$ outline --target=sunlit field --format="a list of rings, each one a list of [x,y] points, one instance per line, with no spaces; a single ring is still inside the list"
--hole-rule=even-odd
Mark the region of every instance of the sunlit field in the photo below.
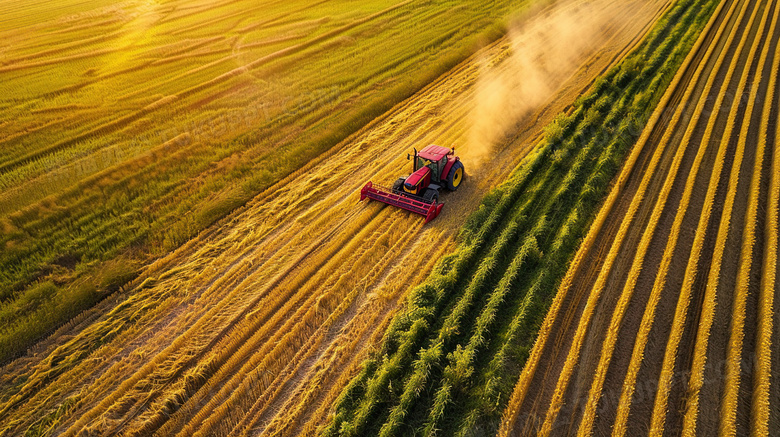
[[[524,1],[470,2],[451,4],[385,1],[317,2],[186,1],[66,2],[19,1],[0,4],[0,267],[0,361],[22,352],[30,343],[133,278],[142,264],[176,247],[286,175],[305,164],[502,33],[501,18],[522,6]]]
[[[105,0],[24,0],[0,4],[0,436],[332,436],[771,435],[780,421],[780,349],[777,344],[779,169],[780,0],[690,0],[308,1],[190,0],[109,2]],[[444,147],[465,166],[456,184],[440,191],[422,176],[421,186],[363,199],[364,186],[386,187],[415,170],[409,154],[432,143]],[[395,206],[403,200],[438,212],[432,220]],[[446,171],[430,170],[432,184]]]

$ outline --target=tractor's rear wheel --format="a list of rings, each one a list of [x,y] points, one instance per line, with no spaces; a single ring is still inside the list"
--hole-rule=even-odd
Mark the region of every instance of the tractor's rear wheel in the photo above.
[[[438,191],[434,189],[429,188],[424,192],[423,196],[423,200],[424,200],[429,203],[437,203],[438,201]]]
[[[459,161],[457,161],[450,170],[447,179],[447,188],[451,191],[455,191],[460,185],[463,179],[464,173],[464,168],[463,164]]]

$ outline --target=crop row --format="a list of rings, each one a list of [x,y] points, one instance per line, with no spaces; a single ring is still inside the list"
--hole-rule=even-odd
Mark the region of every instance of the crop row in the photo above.
[[[693,190],[692,185],[701,166],[704,148],[697,153],[691,177],[686,184],[684,196],[680,203],[679,211],[676,215],[662,261],[657,274],[658,278],[654,284],[646,311],[643,317],[626,378],[626,383],[622,392],[615,424],[616,433],[623,435],[626,431],[626,424],[628,417],[628,406],[634,393],[637,375],[642,361],[643,351],[647,342],[649,333],[653,325],[656,308],[667,279],[667,274],[671,266],[672,256],[676,248],[678,234],[682,225]],[[713,173],[713,177],[719,177],[723,155],[727,149],[721,147]],[[704,93],[708,93],[716,76],[712,75],[708,80]],[[724,50],[719,57],[715,68],[722,64],[726,53]],[[706,208],[701,220],[706,223],[710,208]],[[714,192],[710,192],[704,204],[711,204]],[[714,44],[708,48],[706,57],[710,57],[715,49]],[[714,106],[718,107],[722,100],[724,95],[720,93]],[[707,131],[711,133],[714,122],[714,118],[709,121]],[[686,91],[685,101],[689,100],[693,87]],[[697,70],[697,75],[701,75],[705,64],[701,64]],[[697,104],[697,117],[700,116],[702,101]],[[703,141],[707,142],[709,137],[706,133]],[[733,15],[734,6],[728,11]],[[685,132],[690,132],[690,126]],[[722,32],[722,28],[717,31]]]
[[[722,262],[724,249],[729,235],[731,214],[741,214],[743,211],[734,211],[734,200],[738,195],[737,190],[745,185],[745,175],[741,175],[740,164],[747,150],[751,148],[749,130],[760,130],[759,141],[755,148],[754,163],[748,186],[741,191],[748,191],[748,203],[742,231],[742,241],[732,307],[731,328],[727,350],[725,379],[720,430],[726,435],[735,435],[737,431],[736,419],[740,386],[742,356],[746,353],[743,340],[745,334],[747,300],[751,290],[751,276],[766,275],[773,279],[776,261],[758,251],[757,233],[759,224],[759,204],[767,195],[766,189],[761,186],[766,184],[767,152],[772,156],[777,156],[777,140],[768,142],[769,121],[773,114],[774,97],[777,93],[777,76],[780,65],[780,56],[771,52],[778,47],[766,41],[760,49],[760,56],[756,56],[759,37],[748,56],[752,60],[742,68],[747,69],[753,63],[757,62],[753,85],[762,83],[768,67],[770,72],[767,97],[763,106],[756,103],[761,92],[750,93],[738,137],[737,150],[729,180],[729,188],[717,238],[716,249],[709,275],[706,299],[712,299],[702,310],[700,327],[695,346],[690,385],[693,389],[688,402],[684,425],[687,433],[695,433],[699,412],[699,391],[702,387],[707,359],[708,337],[713,321],[714,306],[719,302],[714,292],[723,285],[719,284],[718,269]],[[770,17],[769,38],[776,40],[778,32],[778,6],[776,2],[774,8],[766,4],[759,33],[764,33]],[[757,405],[751,416],[755,432],[760,435],[762,429],[767,430],[769,425],[768,398],[766,403]],[[755,384],[757,397],[762,397],[761,391],[768,392],[769,384],[767,380],[766,385]],[[752,116],[755,110],[761,113],[760,126],[755,126]],[[769,372],[770,361],[764,360],[761,364],[763,372]],[[767,254],[778,249],[766,242]],[[748,74],[744,74],[740,87],[746,87]],[[755,265],[755,259],[765,259],[766,265]],[[771,220],[767,220],[767,233],[777,232],[770,227]],[[770,63],[768,56],[774,57]]]
[[[637,284],[638,277],[644,266],[645,258],[653,238],[658,229],[660,217],[667,205],[666,201],[674,184],[676,179],[680,178],[679,171],[685,148],[678,146],[672,165],[667,175],[659,196],[655,203],[651,219],[643,233],[626,282],[620,295],[620,299],[612,318],[598,366],[594,384],[591,387],[581,428],[585,432],[591,432],[599,399],[602,393],[604,382],[623,318]],[[679,204],[677,213],[657,276],[661,280],[653,287],[654,297],[662,289],[671,260],[676,246],[677,238],[693,192],[694,183],[699,172],[707,148],[699,148],[688,177],[682,199]],[[701,115],[705,101],[699,99],[696,105],[696,114],[686,128],[680,145],[689,144],[697,122]],[[652,319],[648,318],[641,334],[637,336],[637,350],[642,351],[647,340],[647,332],[652,324]],[[676,114],[682,113],[693,92],[693,87],[689,87]],[[669,129],[656,152],[660,154],[666,148],[673,130]],[[710,75],[704,88],[704,96],[709,94],[716,76]],[[633,391],[633,378],[627,378],[628,383],[623,386],[627,393]],[[649,182],[655,172],[651,166],[646,172],[647,177],[642,180]],[[624,432],[625,421],[623,418],[616,427],[616,433]],[[726,54],[723,50],[714,69],[718,70]],[[635,369],[639,364],[641,356],[638,352],[635,357],[637,361],[632,363]],[[644,191],[641,187],[635,198],[642,199]],[[697,74],[701,74],[705,67],[702,62],[697,70]],[[708,134],[711,130],[713,120],[703,142],[708,144]],[[580,323],[581,328],[587,326],[587,321],[583,319]],[[628,225],[631,220],[627,218],[624,224]],[[631,204],[638,207],[639,201]],[[606,268],[600,273],[605,275]]]

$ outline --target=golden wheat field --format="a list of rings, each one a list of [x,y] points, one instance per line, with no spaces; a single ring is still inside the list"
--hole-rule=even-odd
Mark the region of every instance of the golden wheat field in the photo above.
[[[21,0],[0,6],[0,436],[594,435],[770,435],[780,428],[776,309],[780,160],[778,156],[780,4],[773,0],[537,0],[464,1],[92,0]],[[433,222],[378,201],[359,201],[366,181],[386,186],[412,170],[406,154],[430,144],[453,147],[466,167],[463,187],[442,194],[443,211]]]

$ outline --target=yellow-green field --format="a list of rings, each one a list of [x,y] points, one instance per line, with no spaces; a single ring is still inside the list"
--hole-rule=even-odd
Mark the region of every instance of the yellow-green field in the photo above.
[[[482,44],[501,35],[506,15],[523,9],[524,0],[451,2],[365,1],[336,2],[211,0],[203,1],[57,1],[24,1],[0,4],[0,230],[0,362],[21,353],[29,344],[133,278],[140,266],[182,244],[210,224],[326,150],[469,55]]]

